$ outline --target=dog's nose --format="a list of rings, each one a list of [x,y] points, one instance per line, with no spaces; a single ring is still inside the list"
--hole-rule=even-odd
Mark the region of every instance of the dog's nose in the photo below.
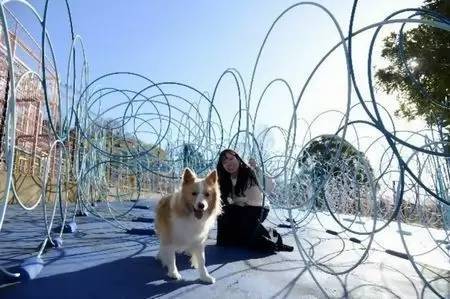
[[[199,209],[203,210],[205,206],[204,204],[200,202],[199,204],[198,202],[198,209]]]

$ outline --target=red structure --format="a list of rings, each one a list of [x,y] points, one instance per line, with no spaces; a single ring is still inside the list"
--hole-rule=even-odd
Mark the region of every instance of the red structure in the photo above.
[[[39,45],[11,12],[6,10],[8,24],[10,29],[9,35],[14,59],[14,66],[16,90],[16,147],[14,171],[15,175],[40,175],[44,165],[43,161],[48,155],[51,143],[55,140],[49,126],[48,115],[46,110],[43,87],[37,74],[41,75],[42,71],[41,55]],[[0,157],[0,169],[4,169],[4,142],[6,122],[5,116],[7,107],[10,103],[7,102],[12,86],[9,86],[10,75],[8,69],[8,59],[5,44],[5,36],[0,27],[0,133],[1,138]],[[51,64],[47,62],[46,75],[46,86],[50,101],[49,105],[53,122],[59,119],[56,84],[57,80]],[[54,160],[51,165],[56,165]],[[59,126],[58,122],[53,125]],[[54,171],[52,166],[52,175]]]

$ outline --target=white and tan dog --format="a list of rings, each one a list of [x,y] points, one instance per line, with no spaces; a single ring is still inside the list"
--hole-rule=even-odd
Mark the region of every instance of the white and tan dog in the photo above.
[[[208,234],[221,210],[220,192],[218,182],[217,174],[215,170],[210,173],[206,178],[197,178],[196,174],[188,168],[185,168],[182,178],[181,189],[174,193],[161,199],[157,207],[155,227],[160,239],[160,249],[157,257],[168,270],[168,276],[177,279],[181,279],[181,276],[177,269],[175,255],[176,252],[185,252],[191,256],[191,262],[192,266],[198,269],[202,281],[210,283],[214,283],[215,279],[209,274],[205,266],[205,241],[207,240]]]

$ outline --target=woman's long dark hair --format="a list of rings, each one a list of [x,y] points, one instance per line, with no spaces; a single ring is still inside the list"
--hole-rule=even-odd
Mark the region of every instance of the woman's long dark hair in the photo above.
[[[225,149],[220,153],[216,169],[217,169],[219,183],[220,185],[221,197],[224,204],[229,203],[225,200],[231,196],[232,189],[231,174],[227,172],[223,166],[223,162],[226,158],[226,154],[230,154],[234,156],[238,160],[239,164],[239,168],[238,173],[236,184],[234,190],[234,194],[238,196],[245,196],[244,192],[250,187],[255,185],[259,186],[256,176],[254,172],[242,159],[234,150],[229,149]]]

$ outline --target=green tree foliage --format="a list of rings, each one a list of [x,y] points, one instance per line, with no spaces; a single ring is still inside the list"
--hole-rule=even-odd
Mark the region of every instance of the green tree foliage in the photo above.
[[[359,151],[349,143],[341,138],[333,135],[324,135],[310,142],[308,146],[303,150],[298,160],[298,166],[303,170],[309,173],[309,177],[312,178],[312,184],[317,188],[321,188],[326,178],[330,176],[334,178],[344,180],[349,179],[355,182],[354,187],[359,188],[364,185],[368,185],[370,179],[373,178],[373,170],[369,162],[363,153]],[[319,209],[323,207],[323,189],[317,189],[318,197],[316,200],[316,205]],[[368,169],[370,176],[367,172]]]
[[[207,162],[200,150],[197,146],[191,143],[185,143],[182,148],[182,151],[183,167],[188,167],[195,171],[198,174],[202,172],[206,168]]]
[[[445,130],[448,137],[450,130],[450,32],[427,25],[422,24],[414,28],[403,32],[403,41],[399,40],[400,33],[392,33],[384,39],[384,46],[381,56],[389,62],[389,66],[377,70],[376,79],[379,86],[389,94],[396,93],[399,97],[400,105],[396,115],[412,120],[418,117],[425,119],[429,125],[437,125]],[[450,19],[450,0],[425,0],[423,8],[434,11]],[[402,43],[404,55],[400,55],[400,44]],[[421,17],[431,19],[428,15]]]
[[[312,168],[313,173],[320,177],[329,173],[334,176],[344,173],[352,173],[355,177],[356,181],[360,183],[364,183],[368,182],[368,176],[364,168],[364,162],[372,173],[374,173],[368,161],[365,157],[363,153],[354,148],[351,144],[337,136],[329,135],[324,135],[315,140],[313,140],[303,152],[298,161],[299,167],[305,167]],[[341,151],[336,163],[333,163],[335,158],[339,153],[339,148],[342,141]]]

